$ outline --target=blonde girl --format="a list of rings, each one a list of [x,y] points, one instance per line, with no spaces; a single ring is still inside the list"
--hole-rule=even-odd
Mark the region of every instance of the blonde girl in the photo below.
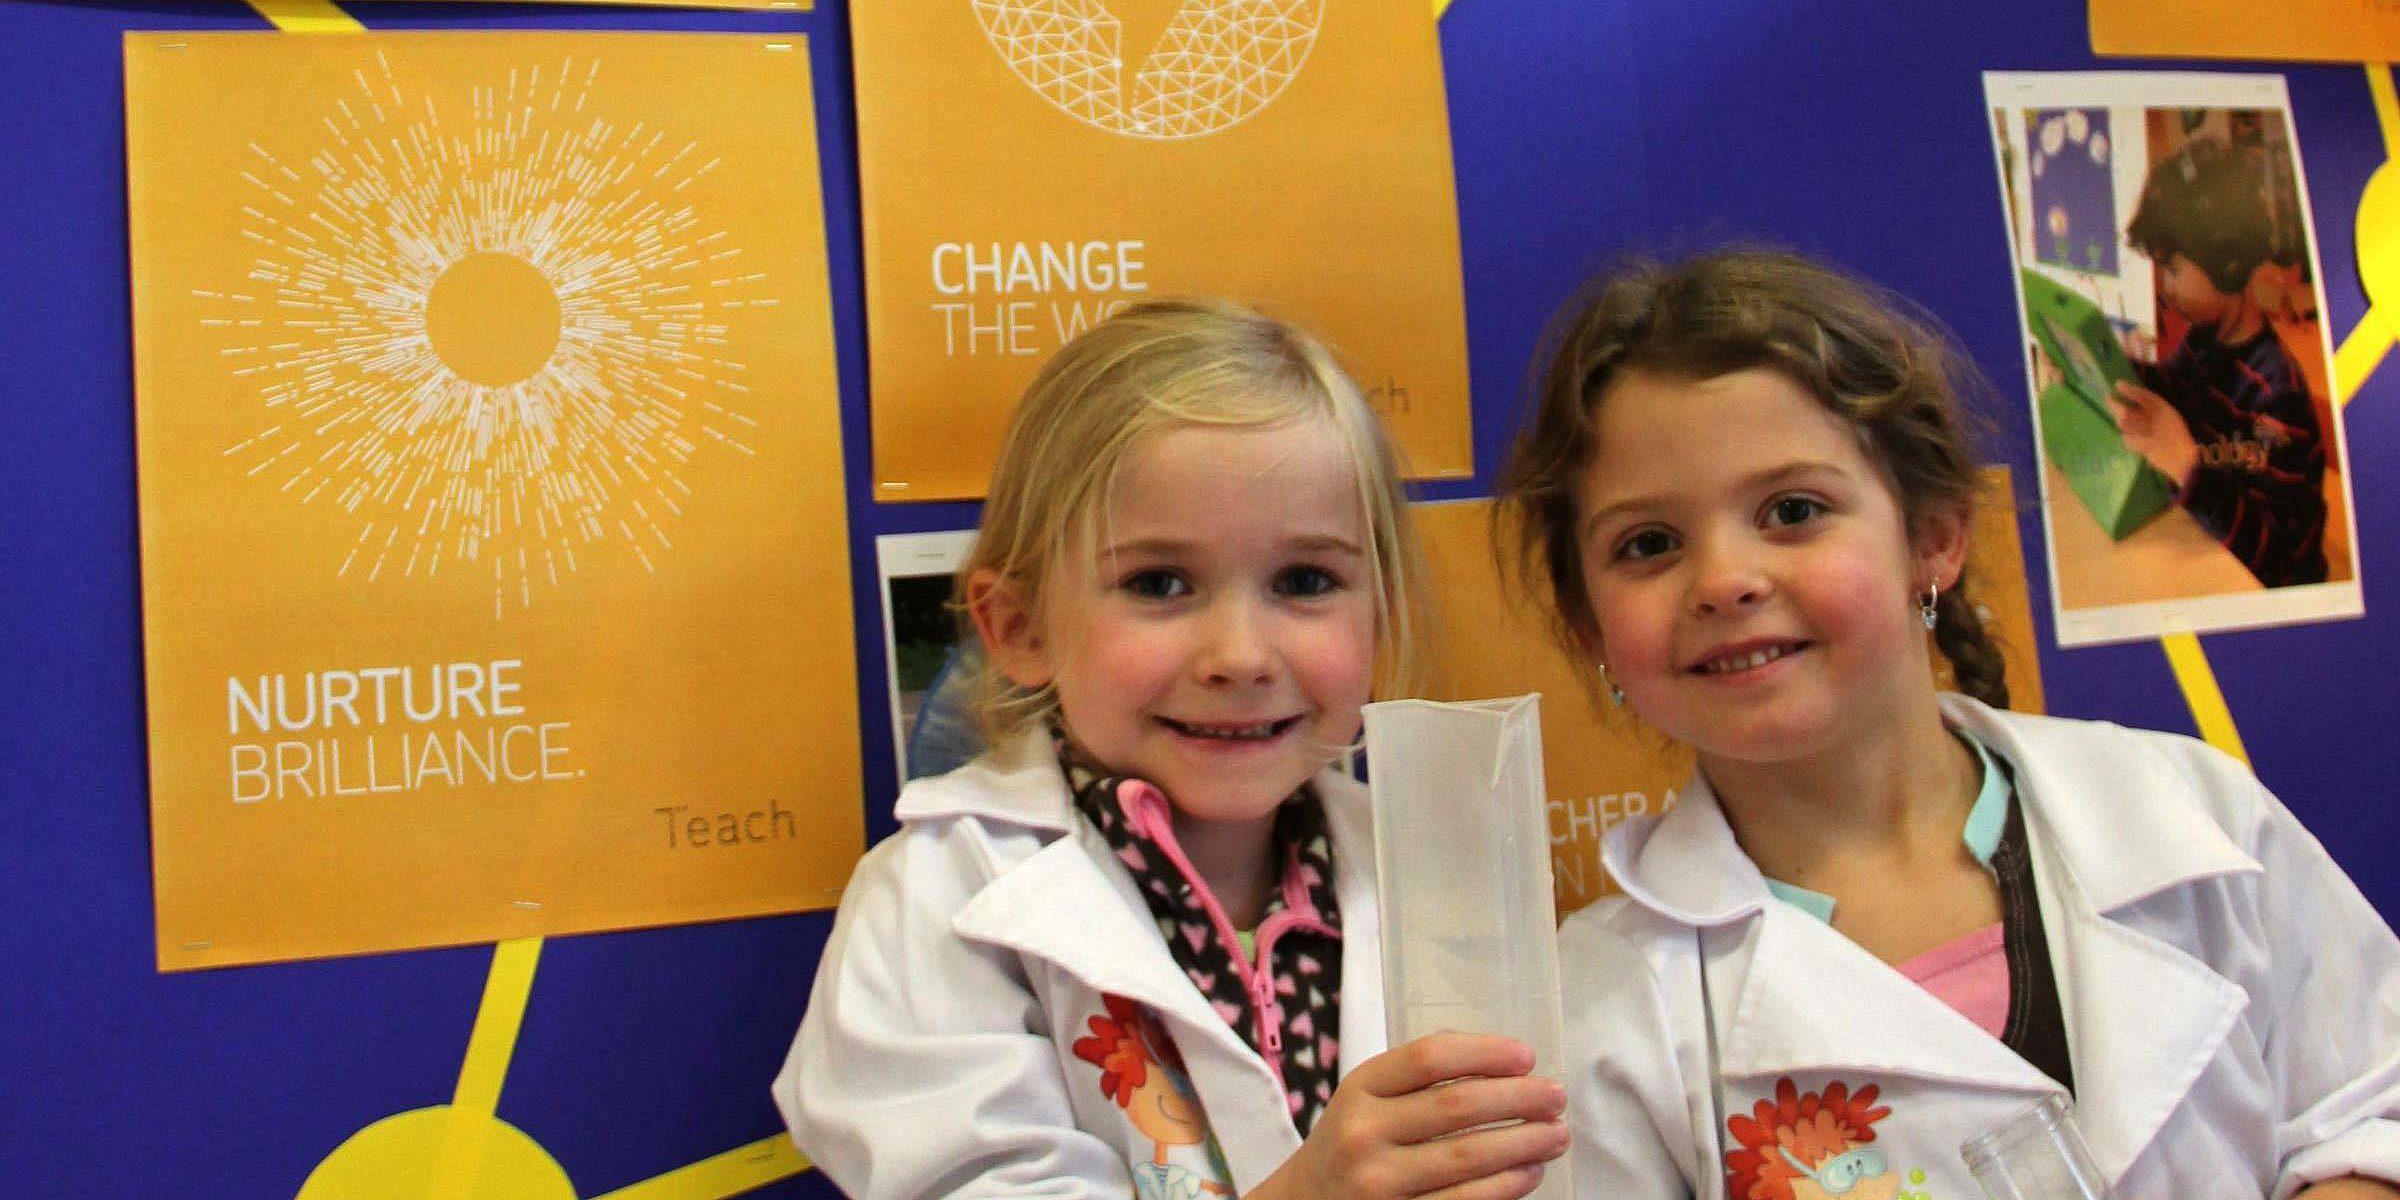
[[[902,830],[866,856],[846,893],[806,1017],[775,1092],[799,1145],[836,1183],[861,1200],[932,1195],[1390,1197],[1498,1200],[1525,1194],[1565,1143],[1562,1089],[1530,1075],[1530,1051],[1508,1039],[1437,1035],[1382,1054],[1382,1003],[1364,789],[1333,764],[1360,733],[1362,703],[1407,687],[1421,573],[1391,448],[1371,409],[1321,344],[1294,328],[1224,302],[1169,302],[1132,307],[1066,346],[1031,385],[1009,429],[959,597],[985,655],[978,714],[993,750],[957,772],[910,784],[897,803]],[[1176,1067],[1175,1087],[1137,1087],[1133,1045]],[[1143,1040],[1102,1036],[1139,1019]]]

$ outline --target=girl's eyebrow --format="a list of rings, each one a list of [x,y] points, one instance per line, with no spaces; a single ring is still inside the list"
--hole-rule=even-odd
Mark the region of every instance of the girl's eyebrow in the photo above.
[[[1355,557],[1364,555],[1364,550],[1352,539],[1332,534],[1301,534],[1288,539],[1286,544],[1289,549],[1302,553],[1336,553]]]
[[[1196,540],[1160,535],[1133,538],[1110,544],[1102,549],[1102,557],[1169,557],[1192,552],[1199,544]],[[1328,533],[1298,533],[1284,539],[1282,547],[1286,552],[1300,554],[1336,554],[1359,557],[1365,553],[1357,542],[1341,535]]]
[[[1794,479],[1822,474],[1842,475],[1847,473],[1841,465],[1827,460],[1803,459],[1784,463],[1755,472],[1736,481],[1735,489],[1744,492],[1767,490]],[[1594,511],[1582,524],[1582,540],[1589,540],[1605,520],[1623,511],[1651,509],[1663,506],[1665,497],[1656,493],[1622,498]]]
[[[1192,540],[1153,535],[1134,538],[1112,543],[1102,548],[1102,557],[1147,556],[1169,556],[1190,550],[1195,544]]]

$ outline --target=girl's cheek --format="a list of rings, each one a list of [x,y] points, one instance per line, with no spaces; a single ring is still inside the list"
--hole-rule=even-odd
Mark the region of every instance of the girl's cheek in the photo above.
[[[1614,670],[1623,673],[1650,669],[1665,659],[1665,642],[1671,631],[1638,596],[1618,588],[1592,593],[1594,614],[1604,649],[1602,656]]]
[[[1317,651],[1320,678],[1340,681],[1346,690],[1353,690],[1363,694],[1371,690],[1378,648],[1373,613],[1365,613],[1343,622],[1329,633]]]
[[[1921,629],[1912,599],[1905,595],[1906,580],[1895,577],[1895,570],[1873,564],[1827,578],[1818,611],[1842,615],[1850,627],[1874,626],[1909,631]]]

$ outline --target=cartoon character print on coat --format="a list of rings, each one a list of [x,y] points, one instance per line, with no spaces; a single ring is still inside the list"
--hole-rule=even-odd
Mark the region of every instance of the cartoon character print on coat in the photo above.
[[[1088,1017],[1089,1034],[1072,1043],[1072,1053],[1100,1069],[1099,1087],[1125,1114],[1135,1130],[1155,1144],[1150,1161],[1129,1163],[1138,1200],[1198,1200],[1203,1196],[1233,1196],[1233,1188],[1221,1181],[1228,1175],[1178,1051],[1162,1026],[1139,1004],[1114,994],[1103,996],[1105,1012]],[[1215,1179],[1170,1160],[1173,1149],[1186,1146],[1205,1146]]]
[[[1295,1128],[1305,1137],[1335,1089],[1339,1064],[1339,1012],[1343,949],[1330,826],[1315,791],[1305,784],[1276,813],[1271,852],[1283,867],[1279,886],[1271,892],[1257,934],[1259,962],[1247,962],[1217,902],[1186,862],[1172,832],[1169,802],[1159,789],[1141,780],[1103,775],[1079,761],[1061,737],[1056,743],[1078,807],[1132,876],[1176,962],[1227,1025],[1279,1072]]]
[[[1892,1113],[1890,1107],[1874,1105],[1880,1089],[1871,1084],[1852,1092],[1847,1082],[1833,1081],[1820,1091],[1801,1092],[1791,1078],[1778,1079],[1773,1100],[1759,1100],[1749,1114],[1731,1116],[1726,1123],[1732,1144],[1725,1153],[1727,1195],[1745,1200],[1913,1200],[1876,1140],[1874,1125]],[[1908,1178],[1920,1184],[1926,1176],[1916,1170]]]

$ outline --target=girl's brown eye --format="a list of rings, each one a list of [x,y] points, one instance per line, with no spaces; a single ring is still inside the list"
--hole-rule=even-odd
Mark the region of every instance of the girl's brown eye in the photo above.
[[[1825,506],[1816,500],[1801,496],[1787,496],[1778,499],[1770,506],[1769,515],[1771,524],[1786,526],[1801,524],[1825,512]]]
[[[1675,547],[1675,539],[1664,530],[1648,529],[1633,533],[1621,542],[1615,556],[1621,560],[1635,561],[1652,558],[1672,551]]]
[[[1189,592],[1189,584],[1173,572],[1160,569],[1136,571],[1124,579],[1119,586],[1125,591],[1141,599],[1160,600],[1177,598]]]
[[[1328,570],[1312,566],[1298,566],[1285,571],[1275,580],[1275,588],[1278,593],[1286,596],[1304,598],[1319,596],[1338,590],[1342,585],[1341,579]]]

